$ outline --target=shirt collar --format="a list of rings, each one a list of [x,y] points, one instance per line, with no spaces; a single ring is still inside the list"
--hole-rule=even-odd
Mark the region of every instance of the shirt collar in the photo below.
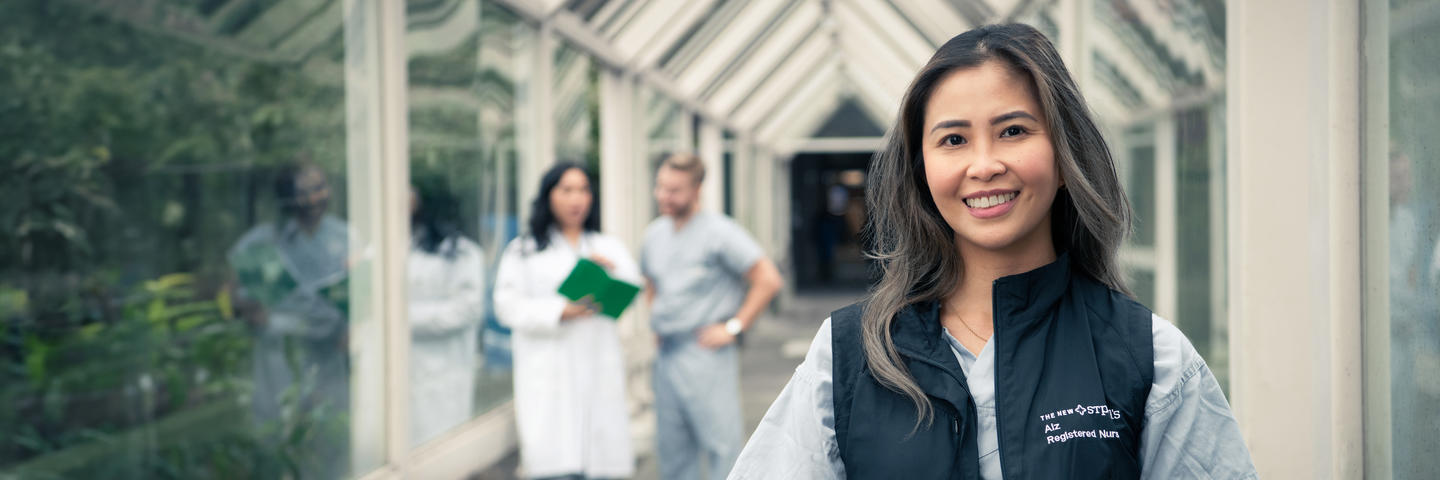
[[[1052,310],[1069,289],[1071,281],[1071,264],[1068,252],[1059,254],[1054,262],[1030,271],[997,279],[993,284],[992,291],[994,309],[993,314],[997,322],[1013,322],[1041,318],[1038,314]]]

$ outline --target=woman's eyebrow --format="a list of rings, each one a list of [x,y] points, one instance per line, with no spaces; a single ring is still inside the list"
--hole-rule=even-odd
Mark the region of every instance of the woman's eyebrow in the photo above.
[[[967,128],[971,126],[971,123],[967,120],[945,120],[937,123],[929,133],[933,133],[938,130],[948,128]]]
[[[993,118],[990,122],[992,126],[1007,121],[1019,118],[1028,119],[1034,121],[1039,121],[1036,117],[1025,111],[1021,110],[1014,111],[999,115]],[[931,134],[938,130],[950,128],[967,128],[971,126],[971,122],[967,120],[946,120],[935,123],[930,132]]]
[[[990,122],[992,126],[1007,121],[1019,118],[1023,118],[1038,122],[1038,119],[1029,113],[1022,110],[1017,110],[994,117]]]

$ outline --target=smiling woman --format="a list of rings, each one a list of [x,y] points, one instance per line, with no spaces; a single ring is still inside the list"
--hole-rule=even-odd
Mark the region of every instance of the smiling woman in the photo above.
[[[1201,357],[1180,331],[1133,299],[1123,282],[1115,257],[1130,228],[1130,211],[1106,143],[1053,45],[1038,31],[1026,25],[995,25],[968,31],[943,44],[910,85],[885,150],[875,155],[868,192],[874,258],[880,261],[883,277],[863,302],[835,311],[820,330],[806,358],[745,449],[731,478],[1250,478],[1255,471],[1222,391]]]
[[[1054,256],[1053,248],[1049,247],[1049,211],[1061,182],[1048,129],[1027,74],[1011,70],[1002,61],[990,60],[977,67],[952,72],[938,83],[926,107],[925,124],[931,126],[922,147],[927,183],[942,217],[954,232],[963,257],[965,249],[1039,249],[1037,255]]]

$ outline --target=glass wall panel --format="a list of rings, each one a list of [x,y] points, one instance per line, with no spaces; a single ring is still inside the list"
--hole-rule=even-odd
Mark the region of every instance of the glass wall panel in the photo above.
[[[1387,78],[1388,97],[1371,100],[1388,103],[1388,130],[1379,138],[1368,138],[1369,142],[1388,147],[1388,159],[1383,160],[1388,167],[1388,247],[1388,286],[1389,312],[1389,351],[1384,353],[1388,360],[1391,460],[1394,479],[1433,478],[1440,469],[1440,415],[1440,332],[1440,263],[1440,161],[1436,161],[1440,140],[1433,132],[1440,126],[1440,91],[1434,79],[1440,78],[1440,64],[1435,63],[1435,52],[1440,49],[1440,0],[1393,0],[1375,9],[1384,12],[1389,36],[1372,39],[1388,46],[1388,67],[1370,78]]]
[[[555,128],[556,156],[558,160],[585,164],[595,176],[599,174],[599,117],[598,70],[594,60],[582,51],[562,41],[555,51],[553,102],[555,109]]]
[[[1121,252],[1132,288],[1140,300],[1179,326],[1209,363],[1223,387],[1228,377],[1225,307],[1224,195],[1225,7],[1224,0],[1186,0],[1167,2],[1120,0],[1079,3],[1090,8],[1076,12],[1051,4],[1024,18],[1058,41],[1068,41],[1065,30],[1082,23],[1081,34],[1073,39],[1079,45],[1060,45],[1062,51],[1076,51],[1079,58],[1068,59],[1089,104],[1106,131],[1135,214],[1135,234]]]
[[[362,2],[348,12],[344,2],[150,2],[145,9],[127,2],[11,0],[0,4],[0,181],[0,431],[0,478],[345,478],[383,464],[383,448],[351,448],[372,443],[357,433],[383,424],[383,409],[352,410],[353,402],[379,393],[357,385],[381,385],[376,351],[356,346],[380,344],[368,290],[372,247],[354,220],[371,216],[347,199],[376,195],[362,182],[373,152],[355,149],[351,139],[372,137],[369,104],[376,61],[371,45],[351,44],[375,38],[373,4]]]
[[[686,130],[691,128],[692,119],[678,103],[650,87],[641,85],[640,90],[641,107],[643,111],[644,129],[647,133],[648,150],[651,157],[658,161],[660,155],[673,152],[693,152],[695,148],[691,134]]]
[[[1214,139],[1223,135],[1223,117],[1212,110],[1212,104],[1197,107],[1180,109],[1174,113],[1175,137],[1175,193],[1176,201],[1175,226],[1176,320],[1197,350],[1204,356],[1221,385],[1228,385],[1228,353],[1223,296],[1224,275],[1223,194],[1223,166],[1217,163],[1222,156]]]
[[[1092,63],[1089,84],[1113,98],[1114,110],[1100,112],[1104,122],[1150,132],[1154,135],[1126,135],[1118,146],[1150,161],[1131,163],[1129,191],[1137,215],[1136,233],[1129,248],[1154,254],[1150,306],[1178,325],[1208,362],[1222,385],[1228,385],[1228,357],[1223,287],[1225,277],[1223,253],[1224,225],[1223,196],[1212,193],[1224,190],[1223,151],[1214,147],[1223,144],[1223,115],[1212,114],[1224,103],[1224,3],[1217,0],[1192,0],[1166,3],[1130,1],[1095,3],[1086,25]],[[1161,235],[1160,228],[1173,229]]]
[[[519,231],[516,192],[517,85],[529,80],[522,62],[530,61],[535,30],[513,13],[489,1],[471,0],[441,1],[411,0],[407,3],[409,76],[412,239],[407,276],[411,342],[410,357],[411,408],[409,437],[413,445],[420,445],[512,398],[509,332],[496,321],[490,297],[499,252]]]
[[[653,186],[656,167],[666,154],[677,152],[695,152],[695,146],[688,130],[691,124],[690,117],[678,103],[649,86],[642,84],[637,87],[637,95],[640,112],[637,118],[640,123],[639,127],[644,134],[643,138],[645,147],[642,151],[646,155],[648,170],[645,175],[646,179],[642,185]],[[650,200],[651,218],[659,215],[658,206]]]
[[[727,186],[723,191],[723,213],[732,218],[738,218],[734,194],[734,188],[729,187],[736,185],[738,180],[738,168],[735,164],[736,148],[734,137],[730,130],[726,129],[722,134],[723,151],[721,164],[724,181],[719,184]],[[753,186],[753,182],[743,181],[743,185]],[[746,221],[742,218],[741,222]]]

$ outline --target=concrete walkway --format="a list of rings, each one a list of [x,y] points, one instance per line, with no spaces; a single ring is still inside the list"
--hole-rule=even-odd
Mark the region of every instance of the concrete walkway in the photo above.
[[[745,418],[747,438],[755,429],[773,401],[790,378],[795,368],[802,360],[816,331],[831,311],[858,300],[864,293],[858,290],[810,292],[797,295],[782,311],[768,315],[760,320],[745,336],[741,352],[742,411]],[[515,452],[493,467],[470,478],[479,480],[510,480],[514,478],[519,456]],[[658,480],[653,453],[640,458],[635,480]],[[636,449],[653,451],[653,447]]]

